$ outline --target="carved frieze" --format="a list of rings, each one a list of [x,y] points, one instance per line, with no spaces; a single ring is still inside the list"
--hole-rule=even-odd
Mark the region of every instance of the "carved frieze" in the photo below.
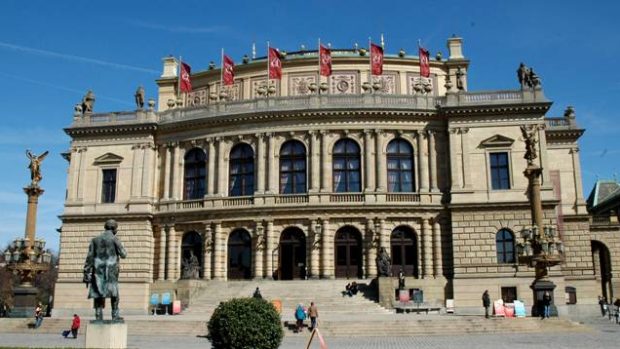
[[[235,82],[233,85],[223,86],[220,84],[217,85],[218,95],[221,99],[221,93],[223,90],[226,94],[226,100],[229,101],[238,101],[242,99],[242,84],[239,82]]]
[[[407,77],[407,94],[411,95],[422,94],[434,94],[435,89],[433,75],[431,78],[427,78],[414,74],[409,74]]]
[[[330,77],[329,84],[330,94],[358,94],[359,85],[359,80],[357,72],[336,72]]]
[[[190,92],[187,96],[186,102],[186,106],[191,107],[195,107],[207,104],[207,89],[205,88],[200,88],[202,89],[197,89]]]
[[[398,79],[396,74],[386,74],[379,76],[373,76],[372,81],[373,84],[378,83],[380,87],[377,92],[385,94],[398,94],[398,87],[399,87],[397,83]]]
[[[280,80],[270,79],[269,82],[269,86],[266,85],[266,78],[258,78],[256,79],[252,79],[251,84],[251,98],[256,98],[265,97],[265,94],[269,94],[269,96],[275,96],[279,95],[280,87]]]
[[[294,96],[307,95],[311,93],[309,87],[311,83],[317,84],[317,77],[314,75],[306,75],[302,76],[291,76],[289,79],[289,96]]]

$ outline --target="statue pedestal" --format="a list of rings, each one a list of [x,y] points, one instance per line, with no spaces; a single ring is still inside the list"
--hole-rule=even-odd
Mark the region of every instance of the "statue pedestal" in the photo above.
[[[123,322],[107,320],[103,321],[95,321],[88,322],[86,329],[85,342],[85,348],[95,348],[118,349],[122,349],[127,348],[127,324]]]
[[[18,287],[14,287],[13,295],[14,299],[14,306],[11,310],[10,317],[15,318],[33,318],[34,314],[35,308],[37,304],[36,298],[38,293],[38,289],[34,287],[24,287],[20,286]]]
[[[539,279],[534,281],[530,287],[533,291],[534,295],[534,302],[531,313],[533,317],[537,317],[542,315],[543,308],[542,306],[544,292],[548,292],[551,297],[550,312],[551,317],[558,317],[558,311],[554,301],[554,290],[556,286],[553,282],[547,279]]]

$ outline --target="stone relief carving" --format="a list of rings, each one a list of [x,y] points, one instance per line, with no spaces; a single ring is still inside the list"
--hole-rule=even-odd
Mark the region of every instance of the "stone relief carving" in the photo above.
[[[255,98],[264,97],[266,92],[271,96],[276,96],[280,88],[280,84],[279,80],[271,79],[269,81],[269,86],[266,86],[266,78],[260,78],[258,79],[253,79],[251,83],[251,98]]]
[[[236,82],[233,85],[225,86],[218,85],[218,89],[221,93],[222,90],[226,92],[227,96],[227,98],[226,96],[227,101],[236,101],[241,100],[242,96],[241,95],[242,87],[241,89],[241,84]],[[220,95],[219,92],[218,95]]]
[[[316,85],[317,81],[316,76],[308,75],[310,76],[298,76],[290,77],[289,82],[289,96],[293,96],[306,95],[310,94],[311,92],[309,88],[310,84],[315,83]]]
[[[396,83],[397,79],[395,75],[386,75],[379,76],[373,76],[372,82],[373,84],[377,83],[381,86],[376,92],[387,94],[397,94],[397,90]]]
[[[428,78],[422,77],[415,75],[408,75],[408,94],[412,95],[419,94],[430,94],[434,89],[433,82],[433,78]]]
[[[353,94],[357,93],[358,89],[358,77],[356,73],[334,73],[330,78],[330,82],[329,86],[331,94]]]
[[[194,90],[187,95],[187,106],[192,107],[204,105],[207,103],[207,92],[206,88],[201,88],[203,89],[198,89]]]

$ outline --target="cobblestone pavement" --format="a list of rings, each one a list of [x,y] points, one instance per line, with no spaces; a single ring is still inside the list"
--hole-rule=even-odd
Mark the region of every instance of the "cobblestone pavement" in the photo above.
[[[426,336],[391,338],[325,338],[330,349],[378,349],[389,348],[398,349],[402,348],[431,349],[443,348],[474,349],[504,348],[508,349],[521,348],[535,349],[594,348],[617,348],[617,336],[620,329],[618,325],[610,326],[604,323],[598,323],[602,328],[589,333],[569,334],[565,333],[551,334],[506,334]],[[49,348],[59,347],[80,348],[84,346],[84,335],[76,339],[64,339],[60,335],[42,334],[34,332],[30,334],[0,334],[0,347],[12,347]],[[206,338],[196,337],[155,336],[151,337],[141,336],[132,336],[127,340],[130,348],[156,349],[160,348],[207,349],[212,348]],[[285,337],[280,349],[294,349],[305,348],[307,339],[289,337]],[[319,348],[318,343],[313,343],[312,348]]]

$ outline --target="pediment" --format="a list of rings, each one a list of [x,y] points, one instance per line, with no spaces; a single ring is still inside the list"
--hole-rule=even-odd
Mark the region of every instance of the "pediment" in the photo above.
[[[480,147],[511,147],[514,142],[514,139],[501,135],[498,134],[484,140],[480,143]]]
[[[122,162],[124,158],[120,156],[112,153],[107,153],[103,155],[96,158],[94,162],[95,165],[102,165],[107,164],[105,165],[112,164],[118,164]]]

